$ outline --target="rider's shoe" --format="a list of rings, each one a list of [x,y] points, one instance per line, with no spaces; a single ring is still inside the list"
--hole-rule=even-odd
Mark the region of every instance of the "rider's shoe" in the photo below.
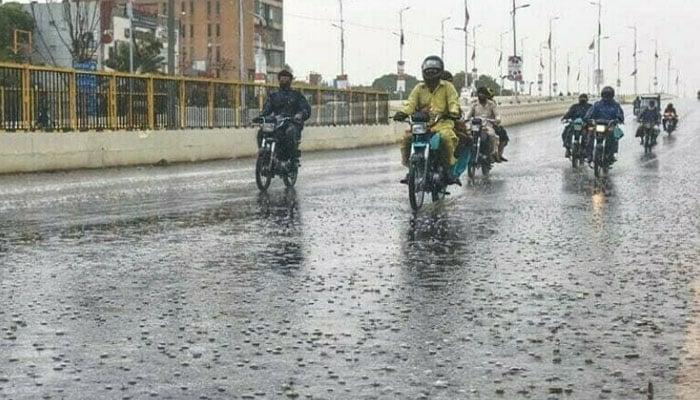
[[[565,158],[570,158],[571,156],[571,152],[570,148],[567,147],[566,150],[565,154]]]
[[[499,158],[501,162],[508,162],[508,158],[507,160],[504,156],[503,158],[503,155],[499,155]]]
[[[455,185],[462,186],[462,184],[459,178],[453,175],[449,174],[446,179],[446,183],[449,185]]]
[[[409,179],[409,175],[408,173],[405,177],[400,180],[400,183],[406,185],[408,185]]]

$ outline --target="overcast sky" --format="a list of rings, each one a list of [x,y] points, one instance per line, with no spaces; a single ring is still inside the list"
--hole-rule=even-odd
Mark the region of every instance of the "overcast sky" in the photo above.
[[[448,68],[454,72],[464,70],[464,33],[454,29],[464,24],[464,0],[343,0],[346,25],[346,71],[352,84],[369,84],[375,78],[385,73],[395,72],[399,53],[399,40],[393,33],[399,31],[398,10],[406,5],[412,8],[403,14],[406,34],[405,56],[408,74],[419,75],[421,61],[427,55],[440,53],[440,20],[446,17],[452,17],[446,24],[445,62]],[[633,87],[633,30],[627,27],[637,24],[638,32],[639,91],[647,91],[654,73],[654,38],[658,39],[659,56],[658,73],[660,86],[666,86],[668,53],[671,52],[671,85],[675,85],[676,71],[680,71],[681,83],[687,84],[689,95],[700,88],[700,53],[694,50],[700,35],[700,0],[603,0],[603,35],[611,37],[603,41],[602,56],[606,82],[614,85],[617,75],[617,50],[621,46],[621,74],[624,92],[631,92]],[[525,80],[534,82],[539,71],[540,46],[547,40],[549,17],[560,16],[559,20],[554,21],[554,42],[558,57],[558,81],[562,90],[566,90],[566,59],[568,54],[571,66],[570,89],[576,91],[579,60],[581,67],[580,89],[585,89],[588,68],[593,62],[592,53],[587,50],[597,31],[597,7],[589,4],[589,0],[517,0],[518,4],[532,4],[528,7],[517,11],[518,48],[525,37]],[[339,19],[339,0],[285,0],[285,37],[288,62],[300,77],[314,70],[329,80],[340,72],[340,33],[331,24]],[[471,42],[471,27],[478,25],[476,40],[476,63],[480,73],[496,75],[501,32],[511,31],[503,36],[504,53],[512,53],[513,42],[510,12],[511,0],[469,0]],[[541,51],[544,63],[548,69],[548,53],[546,49]],[[544,69],[546,92],[549,70]]]

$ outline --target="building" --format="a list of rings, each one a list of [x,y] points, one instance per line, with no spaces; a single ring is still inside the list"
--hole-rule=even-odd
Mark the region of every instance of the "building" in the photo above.
[[[85,69],[99,69],[99,62],[97,58],[100,36],[100,5],[99,1],[59,2],[41,3],[34,1],[22,5],[33,17],[35,22],[35,30],[33,36],[33,44],[32,63],[49,65],[64,68],[79,67]]]
[[[254,13],[255,21],[255,57],[256,81],[276,82],[277,78],[277,74],[285,65],[285,44],[283,36],[283,0],[255,0],[255,9]]]
[[[160,14],[157,7],[152,7],[135,5],[133,13],[133,21],[134,39],[136,43],[145,40],[154,40],[162,43],[162,48],[159,55],[164,61],[163,65],[160,70],[164,73],[168,73],[167,57],[168,55],[168,39],[167,16]],[[111,20],[110,28],[108,33],[109,39],[100,50],[106,59],[113,57],[116,50],[120,44],[124,44],[128,45],[131,37],[131,28],[125,4],[120,4]],[[179,73],[179,36],[178,27],[176,27],[175,60],[175,74]]]

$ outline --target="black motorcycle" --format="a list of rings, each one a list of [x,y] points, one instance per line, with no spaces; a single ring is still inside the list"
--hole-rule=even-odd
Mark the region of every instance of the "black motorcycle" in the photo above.
[[[659,130],[656,124],[652,122],[643,122],[641,127],[642,133],[642,138],[641,145],[644,146],[645,154],[648,154],[652,152],[652,148],[656,145],[656,139],[659,133]]]
[[[590,123],[589,128],[589,140],[592,140],[593,150],[592,160],[594,172],[596,178],[606,177],[612,164],[611,157],[606,148],[611,144],[609,143],[617,125],[617,121],[611,120],[595,120]]]
[[[270,185],[272,178],[279,175],[283,180],[286,187],[293,187],[296,183],[298,175],[299,163],[298,158],[294,156],[288,161],[283,161],[278,158],[279,146],[281,139],[292,120],[288,117],[275,116],[255,118],[254,122],[260,123],[260,135],[262,139],[259,150],[255,170],[256,183],[260,191],[265,191]],[[296,149],[290,149],[291,152]]]
[[[573,120],[564,120],[563,122],[568,126],[564,129],[570,130],[572,137],[570,151],[570,157],[573,168],[577,168],[585,159],[585,148],[586,144],[585,142],[586,138],[583,134],[584,130],[584,121],[580,117]]]
[[[485,123],[490,122],[495,124],[496,120],[484,119],[476,117],[470,120],[470,129],[473,139],[470,161],[468,167],[468,175],[470,179],[474,179],[476,175],[476,170],[480,168],[482,172],[483,176],[488,176],[490,171],[492,168],[492,156],[491,142],[486,129]]]

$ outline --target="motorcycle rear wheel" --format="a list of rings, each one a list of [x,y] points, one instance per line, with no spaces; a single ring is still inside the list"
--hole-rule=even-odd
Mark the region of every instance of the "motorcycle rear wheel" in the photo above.
[[[298,164],[296,164],[296,161],[291,161],[295,163],[293,167],[291,167],[291,171],[287,173],[283,176],[283,179],[285,186],[289,188],[294,187],[297,181],[299,169],[298,171]]]
[[[427,172],[428,174],[426,163],[423,157],[416,157],[415,159],[411,160],[408,178],[409,200],[412,208],[414,212],[419,210],[423,206],[425,193],[424,188],[426,182]]]

